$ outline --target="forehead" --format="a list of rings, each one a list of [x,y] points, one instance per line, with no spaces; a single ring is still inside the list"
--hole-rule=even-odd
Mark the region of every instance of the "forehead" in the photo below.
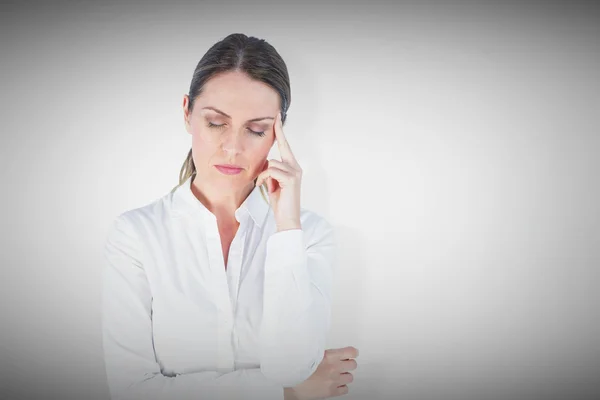
[[[227,72],[215,76],[209,79],[205,84],[202,92],[195,101],[199,109],[208,106],[217,108],[225,112],[233,117],[237,116],[247,116],[250,118],[260,116],[261,117],[276,113],[279,108],[279,95],[273,88],[262,82],[252,79],[245,74],[240,72]]]

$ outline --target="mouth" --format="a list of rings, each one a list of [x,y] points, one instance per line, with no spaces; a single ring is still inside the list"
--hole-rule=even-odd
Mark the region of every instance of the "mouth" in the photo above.
[[[225,164],[223,165],[215,165],[216,168],[222,173],[228,175],[232,175],[239,174],[243,169],[244,168],[235,165]]]

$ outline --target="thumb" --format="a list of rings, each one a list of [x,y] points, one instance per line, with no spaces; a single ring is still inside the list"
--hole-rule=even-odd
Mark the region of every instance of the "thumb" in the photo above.
[[[267,185],[269,194],[273,192],[274,190],[274,185],[273,181],[271,177],[268,177],[267,180]]]

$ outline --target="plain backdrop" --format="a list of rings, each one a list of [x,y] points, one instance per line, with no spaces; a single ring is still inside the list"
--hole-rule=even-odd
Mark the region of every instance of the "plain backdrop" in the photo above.
[[[589,1],[545,1],[283,2],[71,1],[36,3],[5,0],[0,7],[1,202],[0,349],[0,398],[5,399],[108,399],[102,356],[99,306],[102,245],[112,219],[123,211],[148,204],[172,190],[192,140],[184,129],[181,105],[197,63],[211,45],[234,31],[265,38],[285,59],[291,77],[292,99],[285,133],[304,171],[302,205],[323,215],[335,226],[340,241],[329,348],[353,345],[361,352],[347,399],[591,399],[600,394],[600,216],[600,129],[600,7]]]

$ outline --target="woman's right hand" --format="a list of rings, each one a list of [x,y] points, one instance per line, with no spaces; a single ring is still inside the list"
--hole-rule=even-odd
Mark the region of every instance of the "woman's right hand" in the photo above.
[[[301,383],[291,388],[284,388],[284,400],[317,400],[340,396],[347,394],[349,390],[347,384],[353,381],[353,375],[349,371],[357,369],[357,362],[353,359],[358,356],[358,349],[350,346],[338,349],[329,349],[325,350],[324,358],[315,371],[310,377]]]

